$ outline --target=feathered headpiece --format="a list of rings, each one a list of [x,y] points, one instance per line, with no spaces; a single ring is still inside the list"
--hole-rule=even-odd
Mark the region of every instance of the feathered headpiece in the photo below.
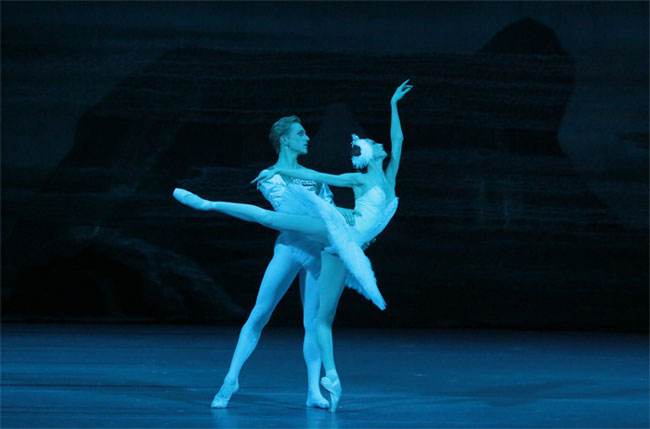
[[[358,146],[360,149],[360,155],[354,156],[352,158],[352,162],[353,166],[357,169],[361,169],[367,166],[373,158],[373,149],[371,145],[368,141],[364,139],[360,139],[356,134],[352,134],[352,139],[351,146]]]

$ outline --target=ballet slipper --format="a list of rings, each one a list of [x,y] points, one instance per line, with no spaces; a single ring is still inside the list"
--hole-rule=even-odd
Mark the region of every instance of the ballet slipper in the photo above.
[[[329,403],[318,391],[318,394],[308,394],[307,400],[305,405],[309,408],[313,408],[328,409],[329,407]]]
[[[221,387],[219,391],[215,396],[211,404],[211,408],[226,408],[230,399],[233,394],[239,390],[239,385],[237,381],[235,384],[228,384],[224,383]]]
[[[330,412],[335,412],[342,392],[342,388],[340,382],[338,378],[334,381],[333,381],[327,377],[322,377],[321,382],[322,386],[329,392],[330,396]]]

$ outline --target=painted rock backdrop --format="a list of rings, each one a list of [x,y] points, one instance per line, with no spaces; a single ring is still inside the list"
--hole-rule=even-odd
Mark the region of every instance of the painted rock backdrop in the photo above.
[[[389,309],[382,313],[357,294],[346,290],[336,319],[339,326],[416,326],[647,330],[648,302],[647,129],[632,128],[615,136],[645,154],[634,168],[609,169],[605,175],[586,171],[559,140],[564,128],[575,97],[584,97],[585,87],[577,87],[577,59],[565,49],[552,28],[533,18],[517,19],[481,42],[481,47],[470,53],[389,54],[175,47],[125,75],[98,101],[79,113],[71,149],[54,167],[45,169],[2,167],[2,299],[4,320],[80,320],[241,323],[252,306],[264,269],[271,256],[276,232],[217,214],[193,211],[171,198],[173,187],[182,186],[206,198],[250,203],[271,208],[249,181],[275,157],[267,138],[270,125],[282,115],[299,114],[311,140],[303,165],[335,173],[350,171],[349,144],[351,132],[389,144],[390,111],[388,102],[395,87],[407,77],[415,87],[399,105],[405,138],[397,189],[401,204],[393,221],[368,250]],[[300,298],[294,286],[273,317],[272,324],[300,325]],[[351,190],[333,188],[337,205],[353,206]],[[3,75],[11,77],[19,62],[3,64]]]

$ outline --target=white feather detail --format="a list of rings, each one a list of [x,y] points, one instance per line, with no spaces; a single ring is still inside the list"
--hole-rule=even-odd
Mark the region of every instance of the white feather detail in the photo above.
[[[367,166],[373,158],[373,151],[372,147],[368,141],[364,139],[360,139],[356,134],[352,134],[352,139],[351,146],[358,146],[360,149],[360,155],[351,158],[353,166],[357,169],[361,169]]]

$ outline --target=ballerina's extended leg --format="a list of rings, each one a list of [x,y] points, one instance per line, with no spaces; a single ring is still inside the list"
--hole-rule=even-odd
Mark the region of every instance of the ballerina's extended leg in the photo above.
[[[180,202],[195,209],[205,211],[215,211],[229,215],[245,221],[257,223],[271,229],[282,231],[294,231],[309,236],[311,239],[327,243],[327,230],[322,220],[318,218],[308,216],[279,213],[274,211],[263,209],[257,206],[249,204],[206,200],[186,190],[177,187],[173,192],[173,196]]]

